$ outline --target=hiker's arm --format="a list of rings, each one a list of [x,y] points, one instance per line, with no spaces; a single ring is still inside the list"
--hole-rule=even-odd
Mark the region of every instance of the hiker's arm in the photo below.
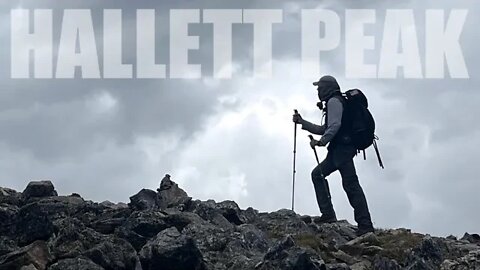
[[[343,105],[339,99],[335,98],[331,98],[328,102],[327,106],[328,110],[327,112],[328,116],[328,120],[327,127],[323,135],[319,141],[319,145],[325,145],[331,141],[337,133],[341,126],[341,122],[343,111]]]
[[[306,120],[302,119],[302,129],[309,131],[311,133],[318,135],[323,135],[325,131],[326,128],[325,125],[317,125],[310,122]]]

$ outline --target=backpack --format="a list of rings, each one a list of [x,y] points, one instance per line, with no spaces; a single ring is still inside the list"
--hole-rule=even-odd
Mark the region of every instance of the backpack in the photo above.
[[[357,149],[358,152],[363,151],[364,159],[366,159],[365,150],[373,144],[379,163],[380,167],[384,168],[380,155],[376,141],[378,138],[375,134],[375,121],[371,113],[368,108],[368,100],[361,90],[357,89],[352,89],[347,91],[343,94],[344,100],[345,98],[344,112],[349,118],[348,124],[349,124],[348,130],[353,144]]]

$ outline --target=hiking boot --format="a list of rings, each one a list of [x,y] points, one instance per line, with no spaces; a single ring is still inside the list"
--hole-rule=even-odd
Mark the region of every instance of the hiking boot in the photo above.
[[[327,215],[323,214],[321,215],[323,216],[314,218],[314,223],[320,224],[323,223],[332,223],[337,222],[337,219],[335,215]]]
[[[369,226],[370,227],[364,227],[360,226],[356,231],[357,232],[355,232],[357,236],[361,236],[368,233],[373,232],[373,233],[375,232],[373,227]]]

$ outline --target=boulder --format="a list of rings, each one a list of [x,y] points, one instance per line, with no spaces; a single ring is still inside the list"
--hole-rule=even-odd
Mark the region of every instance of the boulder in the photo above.
[[[12,189],[0,187],[0,204],[6,204],[20,206],[20,205],[22,201],[22,193],[20,193]]]
[[[169,227],[169,225],[165,220],[166,215],[161,212],[157,211],[150,210],[148,211],[138,211],[134,212],[129,216],[124,225],[127,229],[147,238],[153,237],[163,230]]]
[[[76,257],[81,255],[86,251],[101,243],[102,241],[106,241],[108,237],[86,226],[78,220],[74,218],[68,218],[60,220],[54,222],[55,237],[49,238],[48,245],[52,253],[57,259],[70,258]]]
[[[322,259],[319,254],[307,249],[297,247],[291,235],[288,235],[277,242],[268,250],[263,259],[255,268],[261,270],[274,269],[297,270],[295,269],[314,270],[327,270],[327,266]]]
[[[4,204],[0,204],[0,234],[5,235],[9,235],[13,232],[14,228],[14,226],[16,223],[16,218],[19,211],[19,207],[15,205]]]
[[[36,240],[47,240],[53,233],[53,222],[58,219],[62,219],[74,215],[80,215],[86,205],[83,199],[75,197],[65,196],[58,196],[41,199],[23,206],[19,211],[17,217],[16,232],[20,245],[28,244]]]
[[[130,203],[127,205],[134,210],[145,210],[157,208],[159,199],[156,192],[152,190],[147,189],[143,189],[133,196],[130,197]]]
[[[428,235],[426,235],[423,239],[419,247],[414,248],[410,253],[407,258],[406,269],[439,269],[441,264],[444,260],[444,251],[448,250],[444,242],[439,240],[438,238],[434,238]]]
[[[141,263],[143,270],[152,270],[156,269],[169,270],[201,270],[206,269],[202,260],[202,256],[193,239],[187,236],[180,234],[176,228],[170,228],[161,232],[153,239],[148,242],[142,249],[139,254]]]
[[[135,249],[126,241],[120,238],[112,237],[98,244],[92,248],[84,252],[83,255],[87,257],[97,264],[108,270],[108,269],[115,270],[135,270],[138,258]]]
[[[61,260],[52,265],[47,269],[49,270],[104,270],[104,268],[96,264],[90,260],[85,258],[77,257],[79,258],[70,258]]]
[[[0,256],[2,256],[8,253],[15,251],[18,247],[15,241],[7,236],[1,235],[0,238]]]
[[[374,257],[373,264],[373,269],[376,270],[400,270],[401,268],[397,262],[396,260],[395,260],[380,256],[379,257],[378,255]]]
[[[160,187],[157,189],[159,197],[159,208],[164,209],[174,207],[178,207],[181,209],[185,209],[190,202],[192,198],[188,196],[189,195],[174,182],[170,179],[170,175],[166,174],[164,178],[161,180]]]
[[[33,198],[41,198],[45,197],[58,196],[57,192],[55,190],[54,186],[51,181],[34,181],[30,182],[22,193],[25,200],[26,199],[27,200]]]
[[[465,233],[463,237],[459,240],[463,240],[466,241],[470,243],[477,244],[477,243],[480,244],[480,235],[478,234],[473,234]]]
[[[0,270],[15,269],[19,269],[24,266],[33,265],[36,269],[41,270],[45,270],[48,264],[52,258],[49,251],[48,247],[44,241],[36,241],[31,244],[1,257],[0,260]]]

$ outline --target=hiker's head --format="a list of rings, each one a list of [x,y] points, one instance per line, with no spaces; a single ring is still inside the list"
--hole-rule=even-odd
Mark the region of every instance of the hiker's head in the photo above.
[[[319,99],[322,101],[326,101],[331,97],[337,92],[340,92],[340,87],[337,82],[335,78],[332,76],[326,75],[328,76],[325,76],[321,77],[319,81],[313,83],[314,86],[317,86],[318,94]]]

